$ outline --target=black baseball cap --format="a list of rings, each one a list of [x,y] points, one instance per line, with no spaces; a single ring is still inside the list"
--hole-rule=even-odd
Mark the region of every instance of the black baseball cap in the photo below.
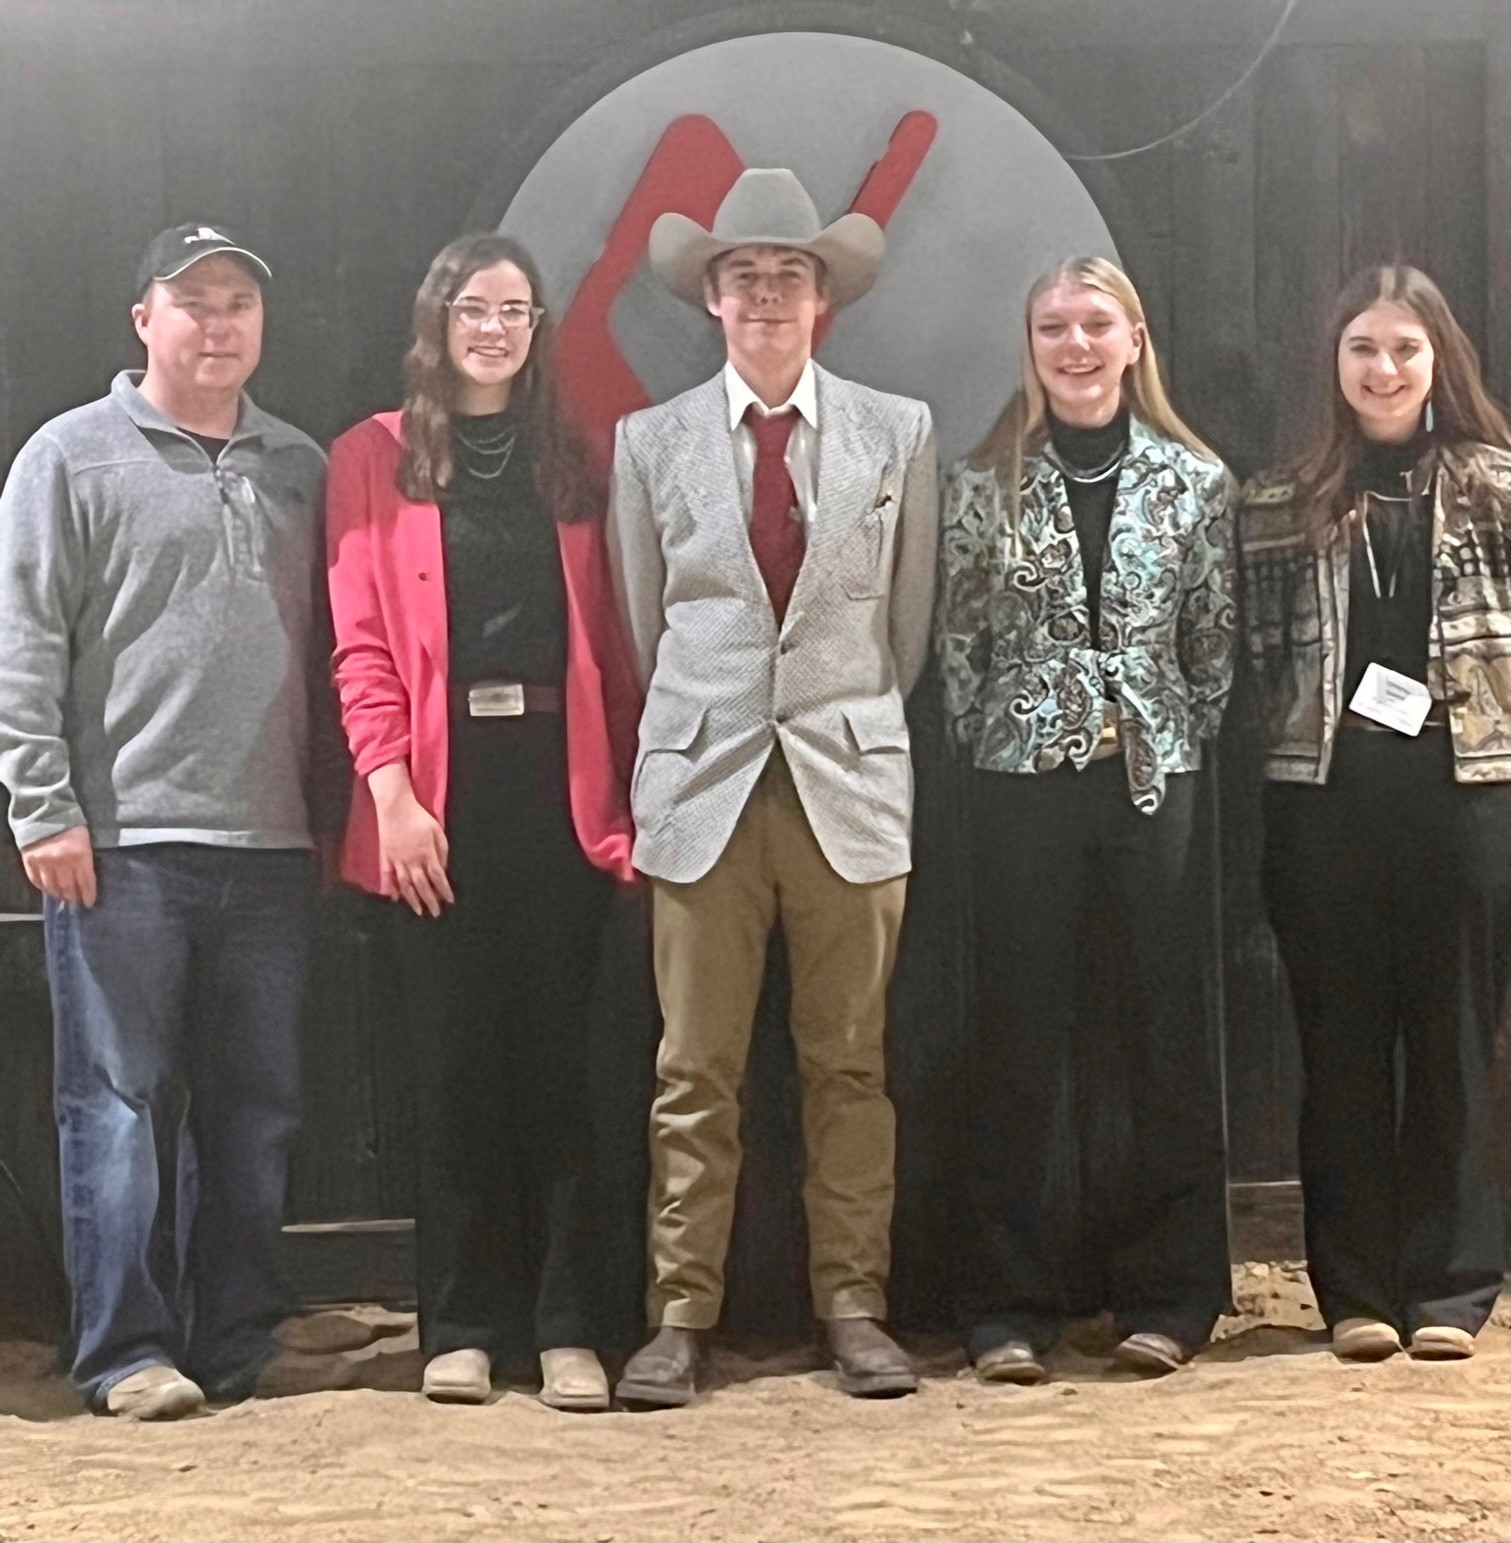
[[[271,269],[265,260],[221,226],[187,223],[162,231],[149,243],[137,272],[136,293],[139,299],[154,282],[173,279],[201,259],[219,253],[226,253],[238,258],[259,283],[272,279]]]

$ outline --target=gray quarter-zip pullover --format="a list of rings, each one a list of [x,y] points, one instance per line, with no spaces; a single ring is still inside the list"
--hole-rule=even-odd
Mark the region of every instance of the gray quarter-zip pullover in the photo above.
[[[236,429],[216,461],[141,396],[134,371],[121,373],[107,396],[44,424],[17,455],[0,497],[0,782],[11,791],[10,822],[19,846],[86,824],[97,848],[174,841],[255,848],[309,847],[311,679],[322,676],[315,601],[320,574],[324,456],[312,439],[242,398]]]

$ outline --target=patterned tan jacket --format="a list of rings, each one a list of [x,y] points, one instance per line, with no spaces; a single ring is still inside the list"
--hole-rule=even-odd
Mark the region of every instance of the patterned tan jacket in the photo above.
[[[1306,512],[1291,481],[1272,472],[1250,482],[1240,498],[1240,534],[1248,651],[1257,677],[1268,738],[1267,774],[1274,781],[1322,784],[1327,778],[1342,711],[1349,609],[1350,545],[1343,533],[1319,554],[1306,531]],[[1511,781],[1511,452],[1476,446],[1472,453],[1443,452],[1435,486],[1432,541],[1435,598],[1429,650],[1429,687],[1435,700],[1445,703],[1455,752],[1456,780],[1468,783]],[[1471,470],[1490,496],[1471,497]]]

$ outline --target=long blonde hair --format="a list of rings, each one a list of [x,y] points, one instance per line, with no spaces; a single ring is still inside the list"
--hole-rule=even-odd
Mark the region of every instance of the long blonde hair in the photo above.
[[[1032,312],[1038,300],[1057,285],[1070,284],[1099,290],[1115,300],[1133,325],[1142,328],[1145,340],[1139,357],[1125,372],[1123,398],[1133,416],[1164,437],[1179,442],[1203,459],[1219,462],[1220,458],[1178,415],[1168,397],[1143,305],[1131,280],[1117,264],[1099,256],[1078,256],[1065,260],[1036,279],[1025,300],[1022,381],[994,426],[969,459],[978,467],[995,471],[1006,495],[1008,520],[1015,554],[1019,554],[1023,466],[1028,457],[1041,451],[1048,436],[1048,399],[1033,363]]]

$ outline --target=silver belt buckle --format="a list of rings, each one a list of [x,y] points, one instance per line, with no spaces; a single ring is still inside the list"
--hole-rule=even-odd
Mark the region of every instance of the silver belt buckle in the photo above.
[[[522,716],[525,712],[524,691],[523,685],[518,683],[502,684],[483,684],[471,686],[468,691],[468,706],[469,716],[478,718]]]

